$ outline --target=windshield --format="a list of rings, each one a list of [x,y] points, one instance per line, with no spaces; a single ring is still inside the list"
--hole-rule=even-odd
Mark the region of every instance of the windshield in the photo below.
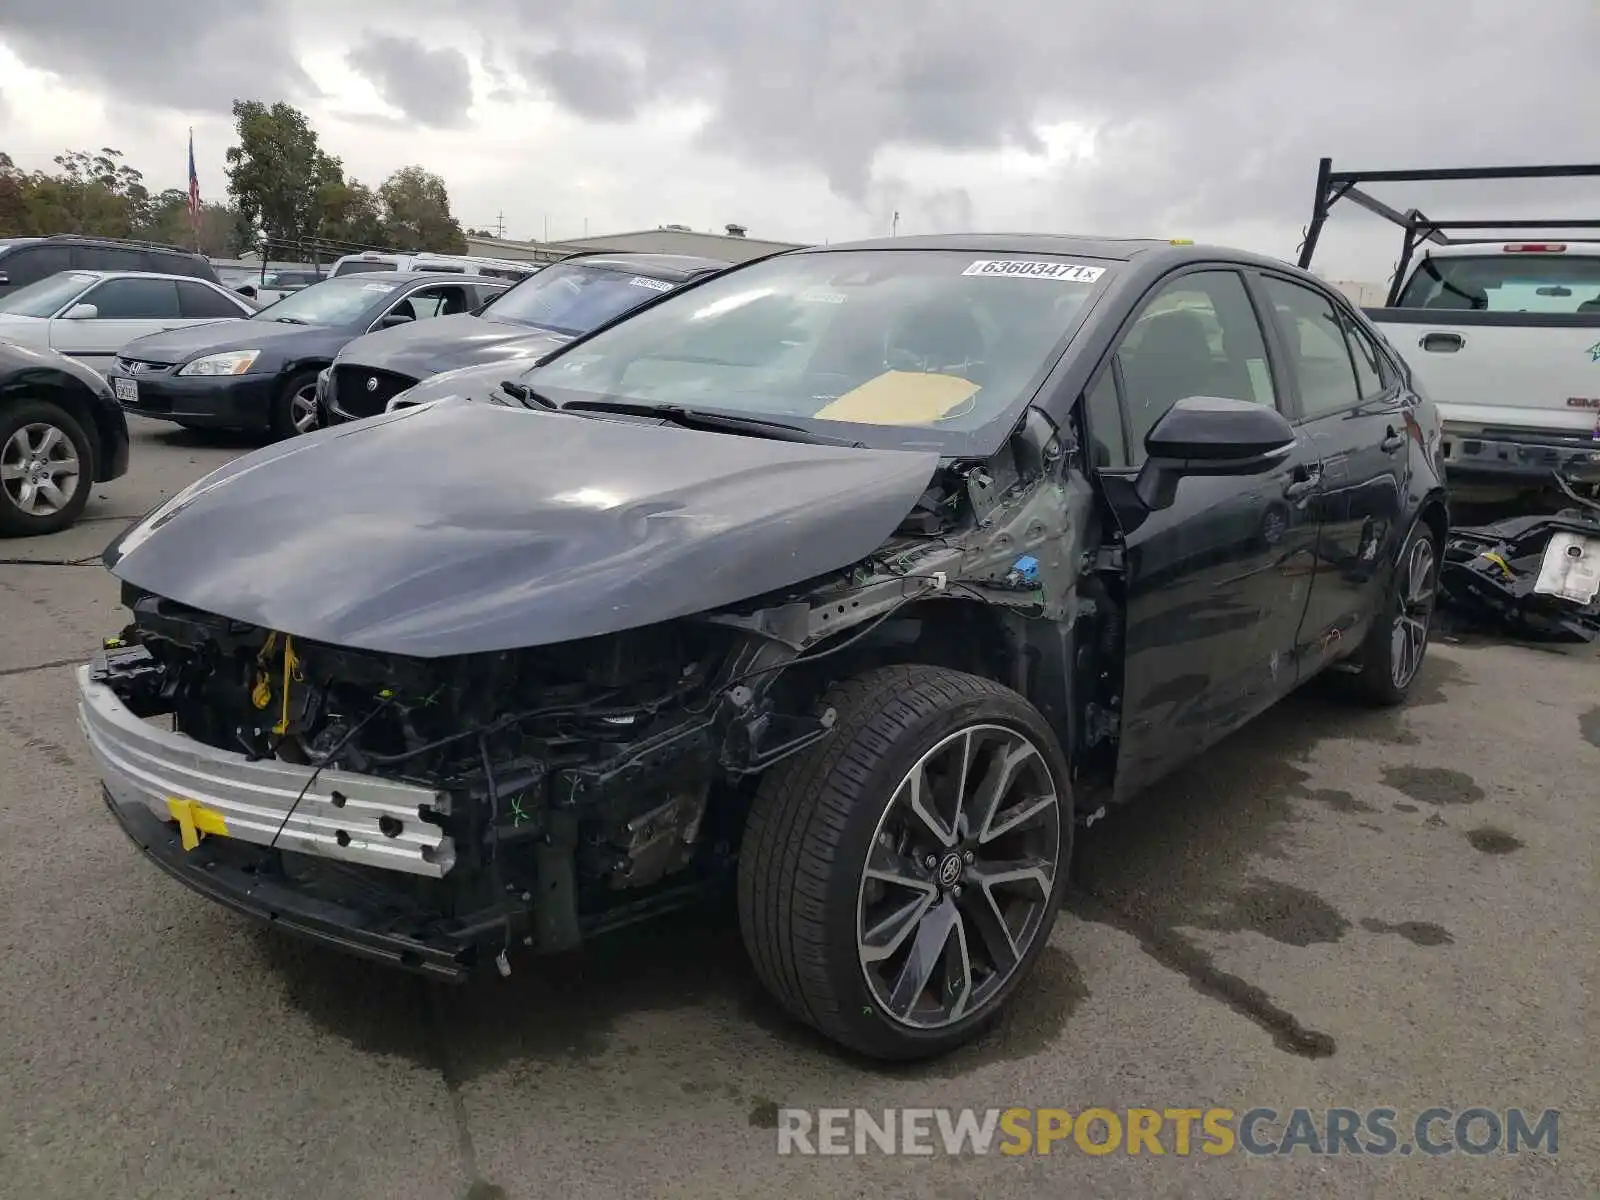
[[[575,264],[550,266],[528,277],[493,301],[481,314],[490,319],[520,323],[573,336],[582,334],[674,288],[675,284],[615,270]]]
[[[277,320],[312,325],[337,326],[355,321],[379,298],[392,292],[401,286],[401,281],[377,281],[339,278],[325,280],[293,292],[260,310],[247,319],[270,321]]]
[[[800,253],[768,259],[713,279],[590,339],[528,373],[522,382],[559,403],[605,397],[657,405],[679,405],[779,419],[811,419],[853,426],[899,427],[957,435],[973,433],[1008,413],[1011,420],[1042,383],[1108,266],[1044,255],[985,256],[965,251],[875,250]],[[954,445],[956,438],[876,437],[877,443]],[[863,440],[874,440],[858,430],[837,432]]]
[[[96,280],[96,275],[73,272],[62,272],[16,290],[0,300],[0,313],[33,317],[51,317],[73,298]]]
[[[1399,299],[1399,307],[1555,314],[1600,313],[1600,256],[1503,252],[1495,255],[1431,257],[1421,261]]]

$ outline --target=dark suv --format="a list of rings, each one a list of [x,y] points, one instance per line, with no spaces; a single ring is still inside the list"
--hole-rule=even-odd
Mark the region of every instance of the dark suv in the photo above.
[[[209,261],[200,254],[153,243],[71,235],[57,235],[46,237],[0,239],[0,298],[14,290],[67,270],[144,271],[183,275],[221,283]]]

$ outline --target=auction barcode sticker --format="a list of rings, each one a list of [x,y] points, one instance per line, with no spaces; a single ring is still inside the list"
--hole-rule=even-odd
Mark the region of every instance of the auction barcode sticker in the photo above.
[[[633,286],[639,287],[661,292],[672,291],[673,285],[668,282],[635,275],[629,282]]]
[[[1094,283],[1104,272],[1105,268],[1072,263],[1035,260],[978,260],[973,262],[961,273],[965,276],[994,276],[1045,279],[1069,282]]]

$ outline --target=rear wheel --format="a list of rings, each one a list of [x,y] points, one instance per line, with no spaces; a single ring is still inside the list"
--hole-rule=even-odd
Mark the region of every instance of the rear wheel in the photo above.
[[[289,378],[274,401],[271,417],[271,432],[278,440],[313,431],[318,425],[318,409],[316,401],[317,371],[298,372]]]
[[[1436,535],[1426,521],[1418,520],[1409,535],[1397,563],[1386,609],[1374,622],[1359,656],[1360,670],[1348,682],[1360,699],[1379,706],[1396,706],[1405,701],[1425,659],[1437,593],[1440,551]]]
[[[79,423],[61,407],[47,401],[29,400],[0,411],[0,536],[33,536],[54,533],[75,524],[87,502],[94,478],[93,447]]]
[[[739,865],[739,908],[745,942],[759,978],[789,1012],[841,1044],[877,1058],[904,1060],[941,1054],[969,1040],[997,1016],[1048,940],[1065,889],[1073,828],[1071,795],[1062,754],[1047,723],[1023,697],[989,680],[940,668],[909,666],[878,669],[838,686],[823,701],[836,712],[834,736],[767,773],[749,815]]]

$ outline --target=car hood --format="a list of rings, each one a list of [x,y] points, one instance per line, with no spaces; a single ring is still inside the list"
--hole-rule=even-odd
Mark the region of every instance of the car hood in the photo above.
[[[120,351],[120,357],[157,362],[182,362],[200,354],[259,348],[313,335],[322,336],[330,332],[326,327],[298,325],[272,321],[242,318],[220,320],[206,324],[182,327],[134,339]]]
[[[455,314],[419,321],[367,334],[349,343],[339,355],[337,366],[351,365],[386,370],[419,380],[457,368],[516,360],[527,360],[527,366],[572,338],[568,336],[525,325],[496,321],[469,314]]]
[[[105,551],[104,562],[122,581],[185,605],[318,642],[420,657],[487,652],[580,639],[713,609],[845,567],[877,550],[914,506],[939,466],[937,454],[800,444],[636,422],[544,413],[456,398],[326,430],[252,452],[199,481],[126,531]]]

